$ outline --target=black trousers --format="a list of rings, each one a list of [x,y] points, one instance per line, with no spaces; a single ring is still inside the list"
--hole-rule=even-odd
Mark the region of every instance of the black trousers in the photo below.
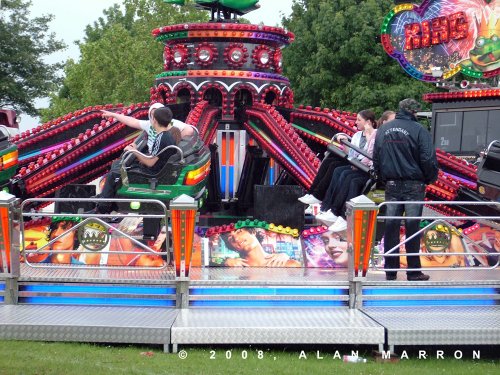
[[[110,170],[106,176],[106,180],[99,198],[115,198],[116,194],[118,190],[122,184],[120,171],[121,167],[121,164],[119,160],[115,160],[112,164]],[[97,205],[97,210],[102,213],[107,213],[111,212],[113,207],[113,203],[109,202],[99,202]]]
[[[343,159],[341,159],[334,155],[328,155],[322,162],[319,169],[317,174],[308,192],[316,198],[322,201],[324,198],[330,184],[331,179],[334,172],[335,168],[349,164]]]

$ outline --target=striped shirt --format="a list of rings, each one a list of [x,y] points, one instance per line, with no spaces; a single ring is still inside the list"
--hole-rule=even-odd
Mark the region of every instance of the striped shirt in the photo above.
[[[154,145],[157,134],[154,128],[149,120],[139,120],[140,125],[141,129],[147,133],[147,145],[148,151],[151,155],[152,153],[153,145]]]

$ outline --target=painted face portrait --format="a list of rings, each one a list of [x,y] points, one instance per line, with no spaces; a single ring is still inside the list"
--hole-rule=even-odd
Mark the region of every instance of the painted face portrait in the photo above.
[[[227,245],[233,250],[237,252],[241,252],[245,253],[250,251],[256,248],[261,248],[261,244],[255,235],[244,228],[240,228],[233,231],[227,236]]]
[[[342,238],[338,233],[330,232],[326,232],[321,235],[321,239],[324,244],[326,253],[332,258],[337,265],[343,266],[347,267],[348,261],[348,255],[347,251],[348,245],[347,241]]]
[[[76,232],[72,231],[61,237],[57,239],[57,241],[52,244],[50,248],[52,250],[74,250]],[[65,232],[73,228],[74,224],[72,221],[61,221],[56,224],[55,228],[51,230],[49,237],[50,242],[57,237],[62,235]]]

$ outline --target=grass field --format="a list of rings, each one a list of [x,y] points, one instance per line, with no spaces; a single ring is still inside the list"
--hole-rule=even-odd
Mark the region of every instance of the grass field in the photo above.
[[[112,374],[252,374],[308,374],[416,374],[420,375],[449,374],[479,374],[483,375],[500,373],[498,347],[462,348],[402,348],[397,351],[399,357],[404,349],[409,359],[381,363],[368,351],[359,350],[359,355],[367,358],[368,363],[345,363],[337,357],[351,353],[352,347],[286,347],[282,346],[264,347],[181,347],[178,354],[164,354],[161,347],[151,347],[72,343],[53,343],[26,341],[0,341],[0,375],[35,374],[39,375],[60,374],[83,374],[87,375]],[[472,360],[472,350],[480,350],[481,359]],[[443,350],[444,359],[436,359],[437,350]],[[427,358],[418,359],[419,351],[426,351]],[[462,353],[462,359],[454,359],[454,353],[457,349],[457,357]]]

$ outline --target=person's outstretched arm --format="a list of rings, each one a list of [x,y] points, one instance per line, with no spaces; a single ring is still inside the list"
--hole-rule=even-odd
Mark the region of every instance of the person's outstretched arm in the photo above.
[[[122,123],[130,127],[137,129],[142,129],[141,125],[139,120],[133,117],[113,112],[105,110],[101,110],[103,116],[113,118]]]

